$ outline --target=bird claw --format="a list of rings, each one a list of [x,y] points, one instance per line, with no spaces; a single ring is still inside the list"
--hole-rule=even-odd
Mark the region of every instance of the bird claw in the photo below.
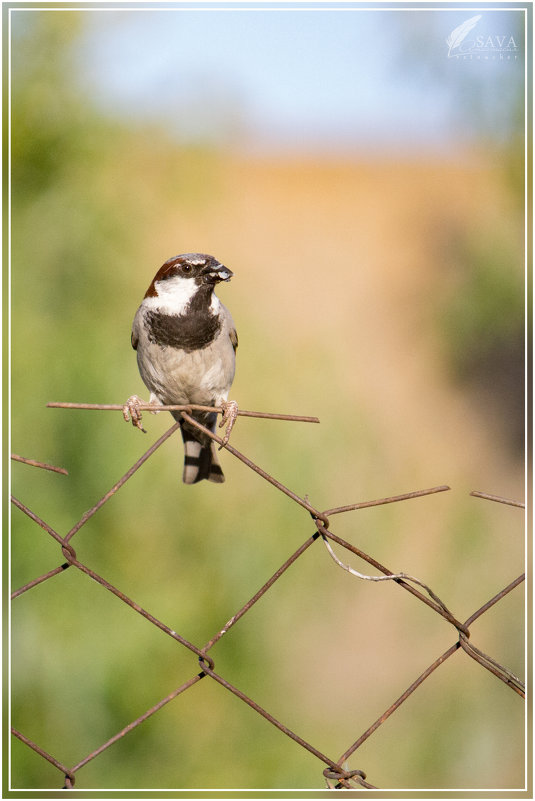
[[[139,405],[145,403],[136,395],[131,395],[122,408],[123,417],[126,422],[131,422],[133,426],[137,428],[144,433],[148,433],[142,426],[142,414]]]
[[[227,401],[229,402],[222,403],[221,406],[223,413],[219,426],[221,429],[227,422],[227,427],[219,449],[220,450],[227,445],[233,427],[238,415],[238,405],[236,401]]]

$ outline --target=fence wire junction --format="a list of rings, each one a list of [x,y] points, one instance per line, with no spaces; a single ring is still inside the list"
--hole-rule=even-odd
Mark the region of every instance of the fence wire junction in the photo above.
[[[444,485],[375,500],[361,502],[322,511],[314,507],[305,495],[303,499],[227,442],[198,422],[191,414],[196,410],[222,412],[219,408],[195,406],[155,406],[140,403],[140,411],[180,411],[183,419],[204,433],[309,513],[313,521],[314,531],[286,560],[265,583],[227,622],[206,644],[200,647],[189,641],[126,595],[102,576],[80,561],[72,544],[73,537],[133,475],[180,426],[178,422],[171,426],[89,510],[83,514],[66,535],[61,535],[13,495],[12,503],[46,532],[58,543],[65,561],[50,571],[33,579],[11,593],[12,600],[71,567],[91,578],[133,610],[197,657],[197,669],[190,678],[71,767],[50,754],[20,731],[12,726],[12,734],[60,772],[64,778],[63,789],[74,788],[77,774],[82,768],[173,700],[207,677],[217,683],[245,703],[272,725],[324,764],[323,774],[327,787],[339,789],[356,787],[377,789],[377,785],[367,782],[365,771],[346,769],[345,763],[413,693],[435,671],[459,649],[524,699],[525,685],[513,672],[473,644],[469,631],[473,623],[524,581],[526,574],[521,574],[498,592],[464,621],[459,621],[431,588],[418,578],[402,572],[396,573],[356,546],[336,535],[330,528],[330,520],[333,516],[364,508],[413,499],[450,490],[450,486]],[[275,584],[278,579],[317,541],[322,541],[329,555],[339,567],[363,581],[392,581],[447,621],[455,629],[457,640],[429,666],[338,758],[326,755],[289,728],[250,697],[221,676],[209,651]],[[372,566],[380,575],[369,575],[359,572],[339,558],[332,545],[350,553]],[[291,421],[319,422],[318,418],[239,410],[238,415]],[[49,403],[47,407],[74,409],[124,411],[124,405]],[[522,508],[525,503],[474,490],[471,495],[478,498]],[[67,475],[66,470],[12,453],[12,459],[40,468]]]

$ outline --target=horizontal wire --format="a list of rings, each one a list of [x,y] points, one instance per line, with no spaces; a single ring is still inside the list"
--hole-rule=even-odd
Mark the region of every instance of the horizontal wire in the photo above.
[[[200,411],[221,413],[223,410],[219,407],[207,406],[195,404],[181,405],[162,405],[143,403],[138,403],[137,408],[141,411],[151,411],[155,412],[166,411]],[[299,422],[320,423],[320,420],[314,416],[309,416],[273,413],[253,411],[238,409],[236,413],[240,416]],[[99,404],[79,403],[57,402],[50,402],[45,405],[49,408],[54,408],[88,410],[121,411],[124,409],[124,404]]]

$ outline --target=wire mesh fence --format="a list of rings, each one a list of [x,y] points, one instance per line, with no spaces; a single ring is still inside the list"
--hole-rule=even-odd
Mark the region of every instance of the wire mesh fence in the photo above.
[[[88,511],[63,535],[38,516],[22,501],[12,496],[12,503],[57,542],[63,557],[61,564],[15,589],[11,595],[12,601],[71,567],[92,579],[175,642],[178,647],[187,649],[196,660],[191,677],[73,765],[68,765],[13,726],[11,734],[56,768],[62,776],[63,788],[72,789],[81,770],[169,703],[202,681],[213,681],[251,708],[284,736],[292,740],[318,760],[327,787],[339,789],[362,788],[377,789],[380,785],[380,777],[368,778],[362,769],[348,769],[347,761],[407,700],[427,679],[459,650],[520,697],[525,698],[524,682],[507,667],[474,644],[470,630],[473,623],[524,582],[525,574],[520,575],[498,591],[465,620],[459,620],[440,597],[421,579],[403,572],[394,572],[371,555],[336,534],[330,527],[333,516],[365,508],[411,500],[448,491],[449,487],[445,485],[324,510],[317,509],[307,497],[301,497],[275,478],[232,445],[200,424],[192,415],[194,409],[207,407],[154,407],[143,403],[141,410],[179,410],[184,420],[204,433],[298,505],[311,517],[313,529],[310,535],[280,566],[245,604],[203,645],[195,644],[140,605],[102,575],[80,560],[73,545],[74,536],[126,483],[179,428],[181,423],[173,424]],[[319,542],[338,567],[360,580],[376,582],[393,582],[419,602],[424,604],[452,627],[453,643],[438,658],[434,660],[376,720],[350,743],[342,754],[327,754],[289,728],[286,723],[220,674],[210,651],[251,609],[267,593],[276,592],[276,584],[289,567],[297,563],[304,553]],[[50,403],[50,407],[76,409],[125,411],[122,405]],[[316,418],[293,415],[280,415],[240,410],[240,415],[303,422],[319,422]],[[523,502],[473,490],[471,495],[477,499],[524,508]],[[377,571],[372,575],[358,571],[340,557],[345,553],[357,557]],[[66,470],[12,453],[12,459],[36,467],[65,474]]]

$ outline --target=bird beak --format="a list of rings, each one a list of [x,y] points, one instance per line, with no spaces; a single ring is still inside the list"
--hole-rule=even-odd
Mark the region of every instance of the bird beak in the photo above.
[[[220,263],[216,266],[208,266],[201,271],[205,282],[208,283],[218,283],[224,281],[229,281],[233,275],[233,272]]]

